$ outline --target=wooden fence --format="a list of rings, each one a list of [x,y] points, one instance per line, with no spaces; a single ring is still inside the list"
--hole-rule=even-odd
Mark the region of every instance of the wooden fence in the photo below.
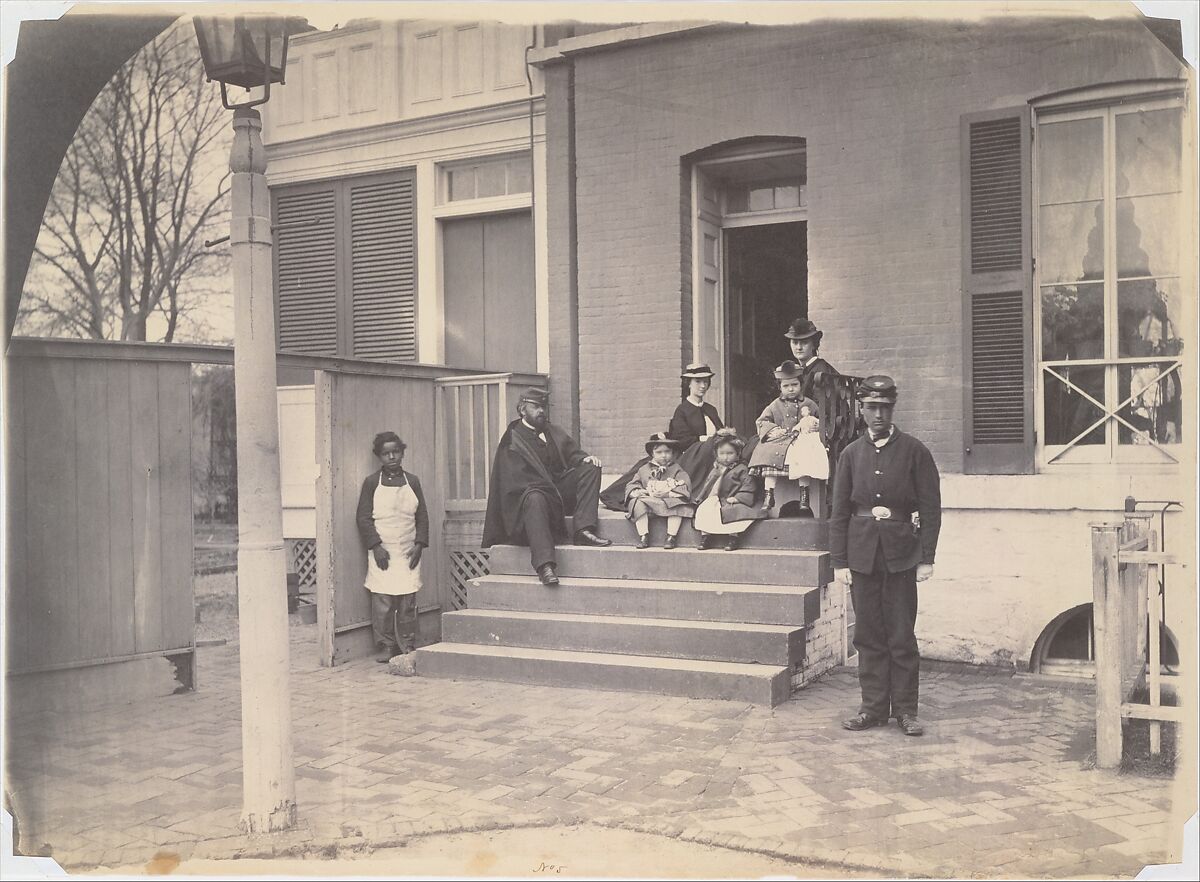
[[[1123,740],[1123,720],[1132,718],[1150,720],[1150,753],[1161,752],[1161,722],[1182,723],[1182,708],[1162,705],[1161,658],[1161,636],[1163,632],[1163,612],[1158,580],[1149,578],[1151,567],[1180,563],[1171,555],[1158,550],[1158,534],[1150,529],[1150,513],[1127,512],[1123,523],[1092,524],[1093,596],[1095,641],[1097,766],[1112,769],[1121,764]],[[1142,687],[1148,687],[1149,704],[1132,703],[1131,696]]]
[[[190,359],[187,353],[159,351],[154,359],[144,359],[144,348],[105,344],[48,345],[14,338],[6,360],[7,516],[6,556],[8,672],[22,673],[80,667],[157,656],[179,656],[186,662],[186,685],[194,684],[192,557]]]

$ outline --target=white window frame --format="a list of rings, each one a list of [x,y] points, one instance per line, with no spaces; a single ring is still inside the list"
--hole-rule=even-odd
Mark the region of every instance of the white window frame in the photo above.
[[[1118,282],[1117,271],[1117,248],[1116,197],[1113,190],[1116,178],[1115,123],[1118,116],[1142,111],[1180,108],[1185,142],[1191,119],[1185,98],[1178,94],[1179,85],[1173,84],[1170,90],[1130,95],[1125,88],[1090,93],[1085,107],[1082,101],[1067,107],[1042,106],[1033,108],[1034,141],[1032,163],[1032,235],[1035,258],[1033,280],[1033,348],[1035,363],[1035,391],[1036,461],[1041,471],[1052,471],[1081,466],[1109,465],[1157,470],[1176,469],[1189,458],[1196,442],[1190,435],[1194,422],[1194,342],[1185,340],[1185,348],[1180,356],[1122,357],[1118,355]],[[1090,118],[1103,120],[1104,272],[1102,281],[1104,302],[1104,358],[1048,361],[1042,358],[1042,285],[1039,266],[1040,181],[1039,154],[1041,139],[1035,136],[1040,125]],[[1140,391],[1119,399],[1119,371],[1124,365],[1163,364],[1155,384],[1168,374],[1178,372],[1182,381],[1181,444],[1120,444],[1118,426],[1137,431],[1118,414]],[[1091,366],[1105,366],[1105,406],[1087,396],[1102,411],[1089,428],[1066,445],[1046,445],[1045,396],[1047,380],[1052,375],[1066,384],[1061,368]],[[1194,179],[1186,149],[1182,144],[1178,230],[1180,235],[1179,268],[1177,277],[1183,311],[1178,329],[1185,334],[1194,327],[1195,281],[1191,256],[1194,252],[1188,194],[1194,191]],[[1086,446],[1076,443],[1099,426],[1105,426],[1106,443]],[[1083,390],[1067,382],[1082,395]]]
[[[534,172],[533,159],[528,150],[523,152],[476,156],[469,159],[437,163],[436,197],[433,215],[439,219],[529,209],[533,206],[533,196],[531,191],[487,197],[456,200],[449,200],[449,173],[454,170],[495,163],[500,164],[523,158],[529,160],[531,169],[531,188],[535,185],[533,179]]]

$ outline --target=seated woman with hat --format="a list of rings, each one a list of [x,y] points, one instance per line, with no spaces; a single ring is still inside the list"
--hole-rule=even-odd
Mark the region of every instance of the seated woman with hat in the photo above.
[[[682,399],[671,418],[666,436],[679,443],[678,463],[688,475],[693,485],[697,487],[715,462],[714,446],[718,437],[737,435],[733,427],[725,427],[715,407],[703,399],[710,388],[714,373],[708,365],[700,363],[688,364],[681,375],[682,385]],[[627,472],[615,481],[601,493],[601,502],[610,510],[625,511],[626,488],[638,470],[652,459],[648,456],[641,459]]]

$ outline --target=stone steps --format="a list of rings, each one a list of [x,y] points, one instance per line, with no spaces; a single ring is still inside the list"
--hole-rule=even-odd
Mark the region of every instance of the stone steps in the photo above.
[[[605,579],[628,579],[817,587],[832,580],[832,570],[828,552],[814,550],[772,550],[747,548],[732,552],[715,549],[701,551],[683,546],[670,550],[659,548],[638,549],[626,546],[599,548],[563,545],[556,549],[558,576],[582,576]],[[500,545],[489,550],[489,572],[498,575],[533,575],[528,548]]]
[[[790,692],[790,668],[781,666],[604,653],[443,642],[419,649],[415,663],[419,675],[458,679],[480,679],[540,685],[553,685],[612,690],[646,692],[701,698],[735,700],[773,706],[787,699]]]
[[[740,549],[805,550],[821,551],[827,548],[828,534],[828,521],[823,519],[801,518],[781,518],[754,522],[739,538]],[[602,509],[599,514],[598,534],[617,545],[632,546],[639,542],[635,525],[622,513]],[[681,548],[694,548],[700,537],[689,519],[684,521],[678,536]],[[666,536],[666,521],[660,518],[652,518],[650,524],[651,543],[660,548]],[[714,546],[719,550],[724,537],[713,536]],[[569,531],[573,534],[572,519],[567,518]]]
[[[798,664],[804,657],[804,626],[677,620],[673,619],[486,609],[468,609],[444,614],[442,620],[442,638],[451,643],[577,651],[584,652],[735,662],[782,666]]]
[[[813,622],[819,615],[820,589],[731,583],[605,578],[562,576],[557,587],[543,586],[535,577],[520,575],[489,575],[472,583],[469,596],[471,608],[483,609],[715,622],[801,626]]]

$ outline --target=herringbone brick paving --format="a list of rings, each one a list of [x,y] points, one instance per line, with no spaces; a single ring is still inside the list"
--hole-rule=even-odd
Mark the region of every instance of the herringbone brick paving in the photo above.
[[[585,821],[805,859],[932,875],[1123,875],[1168,857],[1170,782],[1095,771],[1085,761],[1092,748],[1093,707],[1090,692],[1013,679],[933,672],[922,676],[923,739],[904,738],[894,726],[849,734],[837,722],[857,705],[857,683],[852,670],[829,675],[774,710],[727,702],[510,684],[398,678],[368,660],[329,669],[318,667],[312,629],[299,629],[293,641],[293,726],[301,845],[374,842],[439,831]],[[200,692],[69,714],[38,714],[10,719],[7,780],[18,811],[25,851],[48,848],[66,866],[137,864],[164,847],[182,854],[246,851],[237,829],[241,792],[239,703],[236,646],[200,650]]]

